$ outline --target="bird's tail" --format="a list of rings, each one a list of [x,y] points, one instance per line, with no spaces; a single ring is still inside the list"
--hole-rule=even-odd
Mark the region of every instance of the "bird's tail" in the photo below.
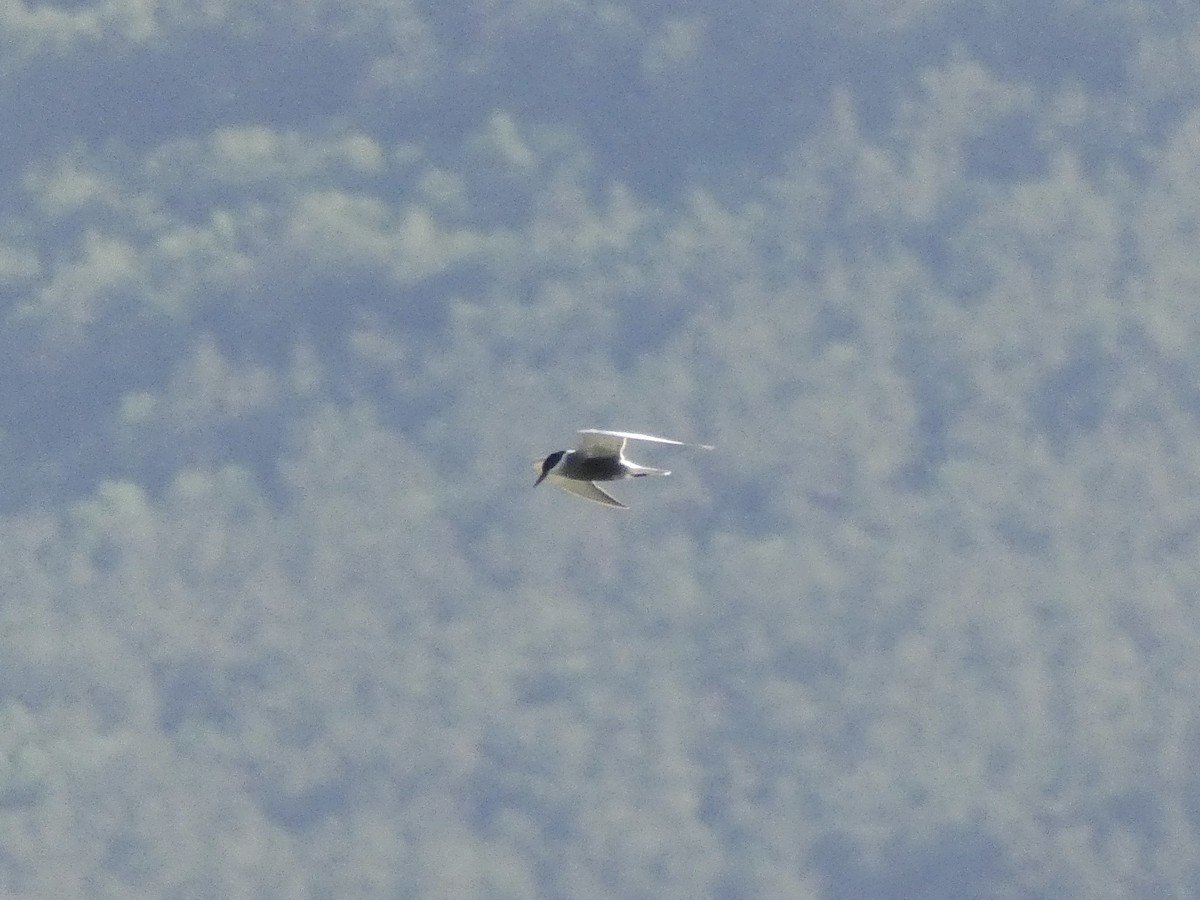
[[[629,464],[630,470],[629,477],[641,477],[651,475],[661,475],[663,476],[671,474],[669,470],[637,465],[638,464]]]

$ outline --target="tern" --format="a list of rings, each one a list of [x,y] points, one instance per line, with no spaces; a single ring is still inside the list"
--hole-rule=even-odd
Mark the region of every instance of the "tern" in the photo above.
[[[533,464],[538,474],[534,487],[546,480],[567,491],[589,500],[614,508],[625,509],[629,508],[596,485],[600,481],[613,481],[652,475],[669,475],[670,471],[637,464],[623,457],[627,440],[634,440],[712,450],[712,445],[690,444],[680,441],[638,433],[595,429],[584,429],[577,432],[582,436],[576,450],[558,450]]]

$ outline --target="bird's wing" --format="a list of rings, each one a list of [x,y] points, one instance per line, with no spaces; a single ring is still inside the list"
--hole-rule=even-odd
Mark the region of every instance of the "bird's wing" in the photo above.
[[[591,429],[579,430],[580,437],[577,452],[585,457],[608,456],[620,456],[623,451],[626,441],[626,435],[620,433]]]
[[[676,440],[638,433],[593,429],[584,429],[579,432],[582,436],[579,450],[586,455],[599,455],[609,453],[620,453],[627,439],[679,446],[687,446],[711,450],[713,446],[702,444],[690,444]]]
[[[614,508],[627,509],[628,507],[618,501],[595,484],[590,482],[551,476],[550,480],[557,486],[578,496]]]

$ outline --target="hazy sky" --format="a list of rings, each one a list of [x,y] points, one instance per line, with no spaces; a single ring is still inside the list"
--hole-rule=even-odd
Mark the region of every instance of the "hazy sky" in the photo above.
[[[1200,891],[1200,625],[1197,621],[1200,447],[1196,298],[1200,285],[1200,24],[1189,4],[863,0],[735,7],[716,3],[31,3],[0,3],[0,683],[0,894],[35,897],[1054,897],[1190,897]],[[646,446],[633,458],[675,473],[613,487],[632,511],[615,512],[533,483],[531,464],[586,426],[637,430],[717,444],[712,454]]]

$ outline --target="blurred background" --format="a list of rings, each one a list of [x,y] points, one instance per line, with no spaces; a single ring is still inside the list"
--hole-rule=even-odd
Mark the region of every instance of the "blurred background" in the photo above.
[[[1200,894],[1200,363],[1200,20],[1185,2],[882,0],[802,3],[344,0],[300,3],[0,0],[0,738],[0,895],[66,898],[1054,898],[1193,897]],[[630,512],[615,512],[533,483],[531,461],[572,443],[578,427],[630,429],[717,444],[713,453],[645,446],[631,456],[676,474],[615,486]]]

